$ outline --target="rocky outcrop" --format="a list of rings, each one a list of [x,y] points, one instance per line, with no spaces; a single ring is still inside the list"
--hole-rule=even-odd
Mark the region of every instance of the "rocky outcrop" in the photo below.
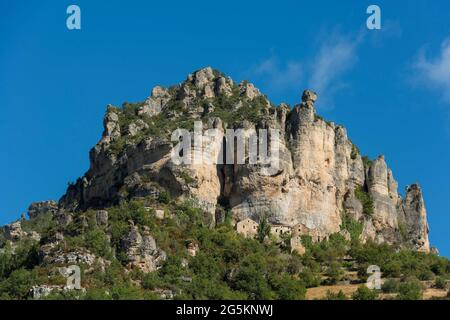
[[[62,265],[78,265],[83,264],[88,266],[92,266],[97,259],[95,255],[91,254],[88,250],[84,249],[74,250],[76,251],[65,252],[57,247],[53,244],[41,246],[40,257],[44,263],[49,265],[53,264]]]
[[[22,229],[20,220],[13,223],[5,226],[4,229],[4,235],[6,240],[13,241],[18,241],[23,237],[25,233]]]
[[[298,105],[291,108],[285,104],[274,108],[254,85],[244,81],[238,85],[221,73],[209,67],[192,73],[182,84],[169,88],[155,87],[150,97],[136,108],[125,111],[109,106],[105,116],[103,137],[90,152],[90,170],[70,187],[58,205],[67,212],[95,208],[100,209],[130,198],[154,197],[165,189],[174,196],[192,199],[215,218],[218,206],[224,206],[231,210],[235,222],[249,219],[259,222],[262,216],[267,216],[271,224],[292,227],[301,225],[305,233],[314,235],[315,239],[322,239],[341,231],[343,214],[361,223],[363,230],[360,239],[402,245],[412,245],[419,250],[428,251],[429,247],[426,213],[420,188],[415,185],[409,187],[404,200],[399,196],[395,179],[382,155],[371,163],[363,160],[358,150],[348,138],[346,129],[318,116],[314,104],[318,97],[313,91],[305,90]],[[245,130],[276,129],[280,132],[279,139],[278,168],[269,174],[256,164],[237,164],[195,163],[178,165],[173,162],[170,136],[154,123],[164,117],[171,120],[162,129],[178,123],[183,127],[197,119],[203,122],[200,130],[217,129],[219,137],[223,137],[227,128],[240,128]],[[148,249],[142,249],[145,237],[134,226],[128,240],[123,243],[128,249],[130,263],[156,269],[153,242],[147,237]],[[214,144],[205,138],[200,149],[213,146],[220,152],[230,152],[225,144]],[[143,250],[148,258],[144,263],[139,257]]]
[[[407,187],[405,199],[402,201],[401,210],[403,214],[400,219],[405,222],[407,237],[417,250],[429,252],[430,248],[430,245],[428,237],[429,230],[427,220],[427,215],[420,185],[414,184]]]
[[[27,239],[32,241],[39,242],[41,238],[40,234],[37,232],[32,230],[27,232],[22,229],[22,220],[20,220],[4,226],[1,230],[3,234],[5,240],[9,241],[12,243],[18,242],[22,240],[23,239]]]
[[[109,216],[108,211],[104,210],[98,210],[96,213],[96,222],[98,226],[107,226],[108,224],[108,218]]]
[[[30,219],[33,219],[44,213],[51,212],[49,213],[55,214],[58,210],[58,203],[52,200],[48,201],[40,202],[35,202],[30,205],[28,209],[28,214]]]
[[[167,89],[159,86],[153,88],[151,95],[139,109],[137,114],[141,115],[146,114],[144,115],[153,116],[159,114],[164,106],[165,106],[170,99],[170,95]]]
[[[130,221],[131,229],[127,237],[122,240],[122,246],[126,254],[129,268],[137,268],[144,272],[151,272],[157,270],[162,264],[166,260],[166,256],[165,252],[158,248],[155,240],[149,233],[148,228],[144,227],[143,233],[140,232],[138,226],[135,226],[132,221]]]

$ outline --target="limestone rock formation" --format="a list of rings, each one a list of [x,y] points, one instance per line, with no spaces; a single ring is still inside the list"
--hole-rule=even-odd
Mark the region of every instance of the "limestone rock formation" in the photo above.
[[[23,237],[24,233],[24,232],[21,227],[21,222],[19,221],[17,221],[13,223],[5,226],[4,229],[4,233],[6,240],[14,241],[18,241],[19,240]]]
[[[144,272],[151,272],[158,269],[166,259],[166,253],[158,248],[154,239],[149,233],[148,229],[144,230],[143,234],[140,233],[139,228],[131,222],[131,230],[126,238],[122,240],[122,245],[125,250],[128,262],[129,268],[138,268]]]
[[[37,202],[33,203],[29,206],[28,211],[29,218],[32,219],[44,213],[50,212],[53,214],[57,212],[58,210],[58,203],[54,201],[50,200],[51,201]]]
[[[155,87],[150,97],[142,103],[126,105],[121,109],[109,105],[105,116],[103,137],[90,152],[90,167],[87,173],[70,186],[56,208],[54,203],[30,208],[30,216],[35,216],[41,209],[64,212],[63,218],[79,211],[91,208],[101,209],[132,198],[157,197],[160,192],[167,191],[173,196],[191,199],[215,218],[220,207],[225,207],[231,211],[236,222],[248,219],[257,222],[265,215],[271,224],[293,228],[300,226],[303,233],[322,239],[343,230],[343,216],[351,217],[362,225],[361,239],[397,245],[410,245],[419,250],[429,251],[428,230],[425,207],[419,185],[409,186],[404,200],[398,194],[396,181],[383,156],[372,161],[364,161],[358,150],[348,137],[346,129],[318,116],[314,104],[318,97],[313,91],[305,90],[298,105],[291,108],[285,104],[275,107],[253,84],[246,82],[235,84],[230,78],[208,67],[192,73],[180,84],[169,88]],[[177,165],[172,160],[171,132],[178,127],[192,129],[194,120],[202,121],[202,130],[217,129],[221,137],[230,128],[250,130],[267,129],[279,129],[279,166],[276,171],[266,175],[259,164],[210,164],[206,163]],[[128,251],[130,263],[152,269],[157,267],[155,260],[156,246],[149,235],[142,235],[135,225],[124,244]],[[220,144],[217,151],[227,152],[226,144]],[[107,224],[107,217],[101,216],[98,224]],[[212,146],[210,142],[204,141],[200,149]],[[141,253],[146,257],[142,262]]]

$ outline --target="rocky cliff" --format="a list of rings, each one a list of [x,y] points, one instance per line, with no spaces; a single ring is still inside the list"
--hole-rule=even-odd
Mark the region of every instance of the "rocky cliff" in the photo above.
[[[411,246],[421,251],[429,251],[428,229],[426,211],[420,187],[415,184],[407,187],[404,199],[398,194],[396,181],[383,156],[372,161],[363,157],[348,137],[346,128],[324,120],[317,115],[314,105],[318,95],[308,90],[304,91],[299,104],[292,107],[285,104],[275,106],[249,82],[234,83],[229,77],[208,67],[193,73],[181,84],[169,88],[155,87],[144,103],[124,104],[122,108],[108,106],[104,121],[103,137],[90,152],[90,167],[86,174],[71,185],[56,207],[53,203],[48,209],[64,217],[75,215],[79,211],[91,208],[101,209],[134,198],[156,197],[162,192],[169,192],[173,197],[190,198],[217,220],[222,220],[224,209],[230,211],[236,222],[248,218],[258,221],[265,215],[272,224],[301,228],[302,232],[320,240],[344,228],[344,220],[352,219],[362,225],[362,232],[358,235],[363,242],[371,239],[379,243],[384,242],[398,246]],[[279,169],[272,175],[263,174],[257,164],[201,164],[175,165],[171,157],[172,145],[170,134],[176,128],[192,129],[194,120],[203,122],[203,129],[215,128],[222,132],[228,128],[259,129],[278,129],[280,133]],[[30,216],[37,215],[44,205],[34,205],[30,210]]]

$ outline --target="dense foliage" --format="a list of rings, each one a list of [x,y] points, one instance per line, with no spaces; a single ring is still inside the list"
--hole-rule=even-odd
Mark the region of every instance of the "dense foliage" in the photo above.
[[[307,288],[336,284],[342,281],[365,283],[367,266],[374,264],[380,267],[386,280],[382,292],[394,294],[401,299],[418,299],[422,297],[422,288],[419,280],[436,278],[436,286],[444,288],[450,273],[450,264],[448,260],[434,255],[405,250],[396,251],[390,246],[371,243],[362,244],[357,240],[360,227],[352,219],[343,220],[344,227],[351,230],[352,241],[347,241],[338,233],[316,244],[306,235],[302,240],[307,252],[301,256],[290,252],[290,247],[268,239],[266,227],[261,229],[259,239],[249,239],[237,234],[228,221],[211,229],[211,217],[189,202],[178,203],[166,196],[153,200],[153,206],[162,207],[168,213],[163,220],[156,219],[153,210],[148,211],[142,202],[134,201],[109,209],[109,226],[98,226],[95,222],[95,211],[91,210],[77,214],[72,222],[66,227],[61,227],[48,216],[24,223],[24,228],[38,230],[44,235],[40,244],[32,241],[21,241],[12,249],[8,242],[4,245],[0,254],[0,299],[30,299],[29,289],[34,285],[63,285],[65,280],[56,270],[57,266],[42,263],[38,249],[58,232],[64,233],[64,240],[59,244],[66,252],[81,247],[110,263],[105,267],[95,264],[89,268],[82,266],[82,285],[87,292],[71,291],[54,291],[46,299],[159,299],[162,292],[170,291],[176,299],[304,299]],[[127,272],[122,240],[130,231],[130,220],[141,229],[147,227],[157,243],[167,254],[167,259],[159,270],[149,273],[144,273],[136,269]],[[351,298],[366,300],[379,298],[379,293],[366,289],[362,286]],[[189,256],[186,249],[187,241],[199,243],[200,252],[194,257]],[[350,298],[342,294],[329,293],[326,298],[331,299]],[[358,278],[353,280],[350,276],[351,272],[358,272]]]
[[[373,200],[370,194],[361,186],[357,186],[355,189],[355,194],[356,198],[360,201],[363,207],[363,213],[369,216],[372,216],[374,212],[374,205]]]

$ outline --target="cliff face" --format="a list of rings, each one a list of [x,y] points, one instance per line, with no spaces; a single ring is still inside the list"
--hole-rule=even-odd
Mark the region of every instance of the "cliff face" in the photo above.
[[[182,84],[169,88],[155,87],[150,97],[143,103],[126,105],[121,109],[109,106],[104,121],[104,132],[102,138],[90,152],[90,168],[86,174],[70,187],[59,203],[59,211],[68,213],[89,208],[101,208],[132,198],[156,197],[161,191],[168,191],[175,197],[194,198],[199,205],[219,220],[223,218],[221,207],[231,210],[235,222],[249,218],[258,222],[265,215],[272,224],[301,228],[302,232],[320,240],[341,230],[344,217],[355,220],[362,225],[361,239],[397,245],[410,245],[421,251],[429,251],[428,228],[425,207],[420,187],[416,185],[408,186],[404,200],[397,193],[397,184],[382,155],[372,162],[364,159],[348,137],[344,127],[328,122],[317,116],[314,104],[318,96],[311,91],[305,90],[300,103],[292,108],[284,104],[275,107],[251,83],[243,82],[238,85],[222,74],[208,67],[191,74]],[[193,120],[202,121],[204,129],[216,128],[223,134],[227,128],[262,129],[278,129],[280,133],[279,167],[276,173],[263,174],[259,165],[243,164],[201,164],[175,165],[171,157],[172,145],[169,132],[179,127],[192,129]]]

